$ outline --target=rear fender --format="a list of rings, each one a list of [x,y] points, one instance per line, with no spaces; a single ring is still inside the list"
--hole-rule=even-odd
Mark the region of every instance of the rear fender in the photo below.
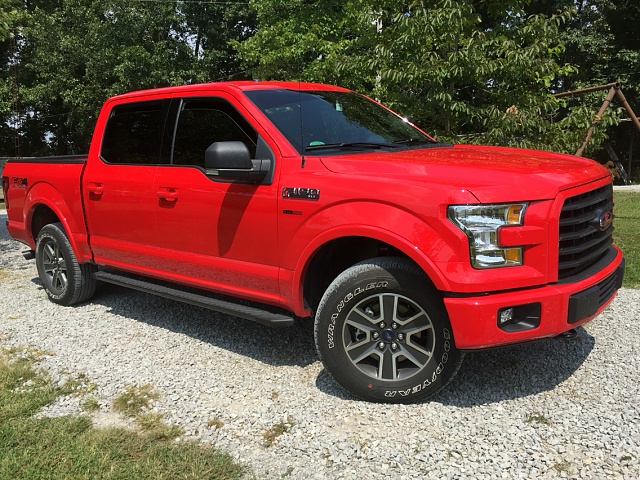
[[[83,218],[77,219],[62,196],[52,185],[45,182],[38,182],[30,188],[25,200],[23,216],[25,220],[25,239],[32,249],[35,249],[36,239],[33,235],[33,220],[38,206],[43,205],[52,210],[61,223],[68,237],[77,259],[81,263],[92,260],[87,241],[87,234]],[[79,212],[82,213],[82,208],[79,204]],[[78,202],[80,205],[80,200],[78,197]]]

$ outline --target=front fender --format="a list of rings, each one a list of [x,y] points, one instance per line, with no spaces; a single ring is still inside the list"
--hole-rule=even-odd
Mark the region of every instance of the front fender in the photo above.
[[[361,201],[338,204],[322,210],[307,219],[294,234],[288,236],[288,243],[282,251],[287,253],[284,265],[290,260],[292,269],[291,284],[284,287],[290,294],[298,315],[308,314],[303,305],[303,291],[304,279],[309,265],[316,252],[325,245],[333,240],[345,237],[362,237],[374,239],[388,244],[401,251],[414,261],[426,274],[439,290],[449,290],[449,282],[433,260],[453,253],[448,245],[435,230],[415,215],[396,206],[374,202]],[[328,230],[325,225],[332,225]]]

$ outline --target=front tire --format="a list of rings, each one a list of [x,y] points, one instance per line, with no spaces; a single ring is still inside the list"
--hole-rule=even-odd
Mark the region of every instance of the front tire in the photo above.
[[[96,292],[96,281],[93,275],[97,268],[91,264],[79,264],[68,239],[61,224],[55,223],[44,226],[37,237],[36,246],[36,263],[39,277],[50,300],[56,303],[67,306],[87,300]]]
[[[458,371],[463,355],[456,349],[449,320],[440,296],[424,274],[414,263],[400,258],[382,257],[364,261],[348,269],[335,279],[324,294],[315,316],[315,340],[317,349],[325,367],[335,380],[356,396],[369,401],[395,403],[412,403],[421,401],[435,394],[448,384]]]

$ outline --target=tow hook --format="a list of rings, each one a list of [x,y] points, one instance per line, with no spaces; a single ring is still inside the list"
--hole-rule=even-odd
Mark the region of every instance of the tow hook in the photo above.
[[[572,329],[562,333],[557,336],[558,338],[573,339],[577,337],[578,333],[577,329],[576,328],[572,328]]]

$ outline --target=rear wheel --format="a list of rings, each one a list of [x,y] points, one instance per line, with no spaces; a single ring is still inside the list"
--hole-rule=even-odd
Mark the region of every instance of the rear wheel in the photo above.
[[[349,391],[363,399],[380,402],[409,403],[420,401],[435,394],[455,376],[462,360],[462,353],[456,349],[448,317],[440,296],[420,269],[412,262],[401,258],[384,257],[364,261],[350,268],[337,277],[324,294],[317,311],[315,323],[315,340],[320,357],[330,374]]]
[[[79,264],[68,239],[60,222],[44,226],[38,236],[36,243],[36,261],[39,277],[50,300],[61,305],[72,305],[87,300],[95,293],[96,281],[93,275],[97,268],[91,264]]]

